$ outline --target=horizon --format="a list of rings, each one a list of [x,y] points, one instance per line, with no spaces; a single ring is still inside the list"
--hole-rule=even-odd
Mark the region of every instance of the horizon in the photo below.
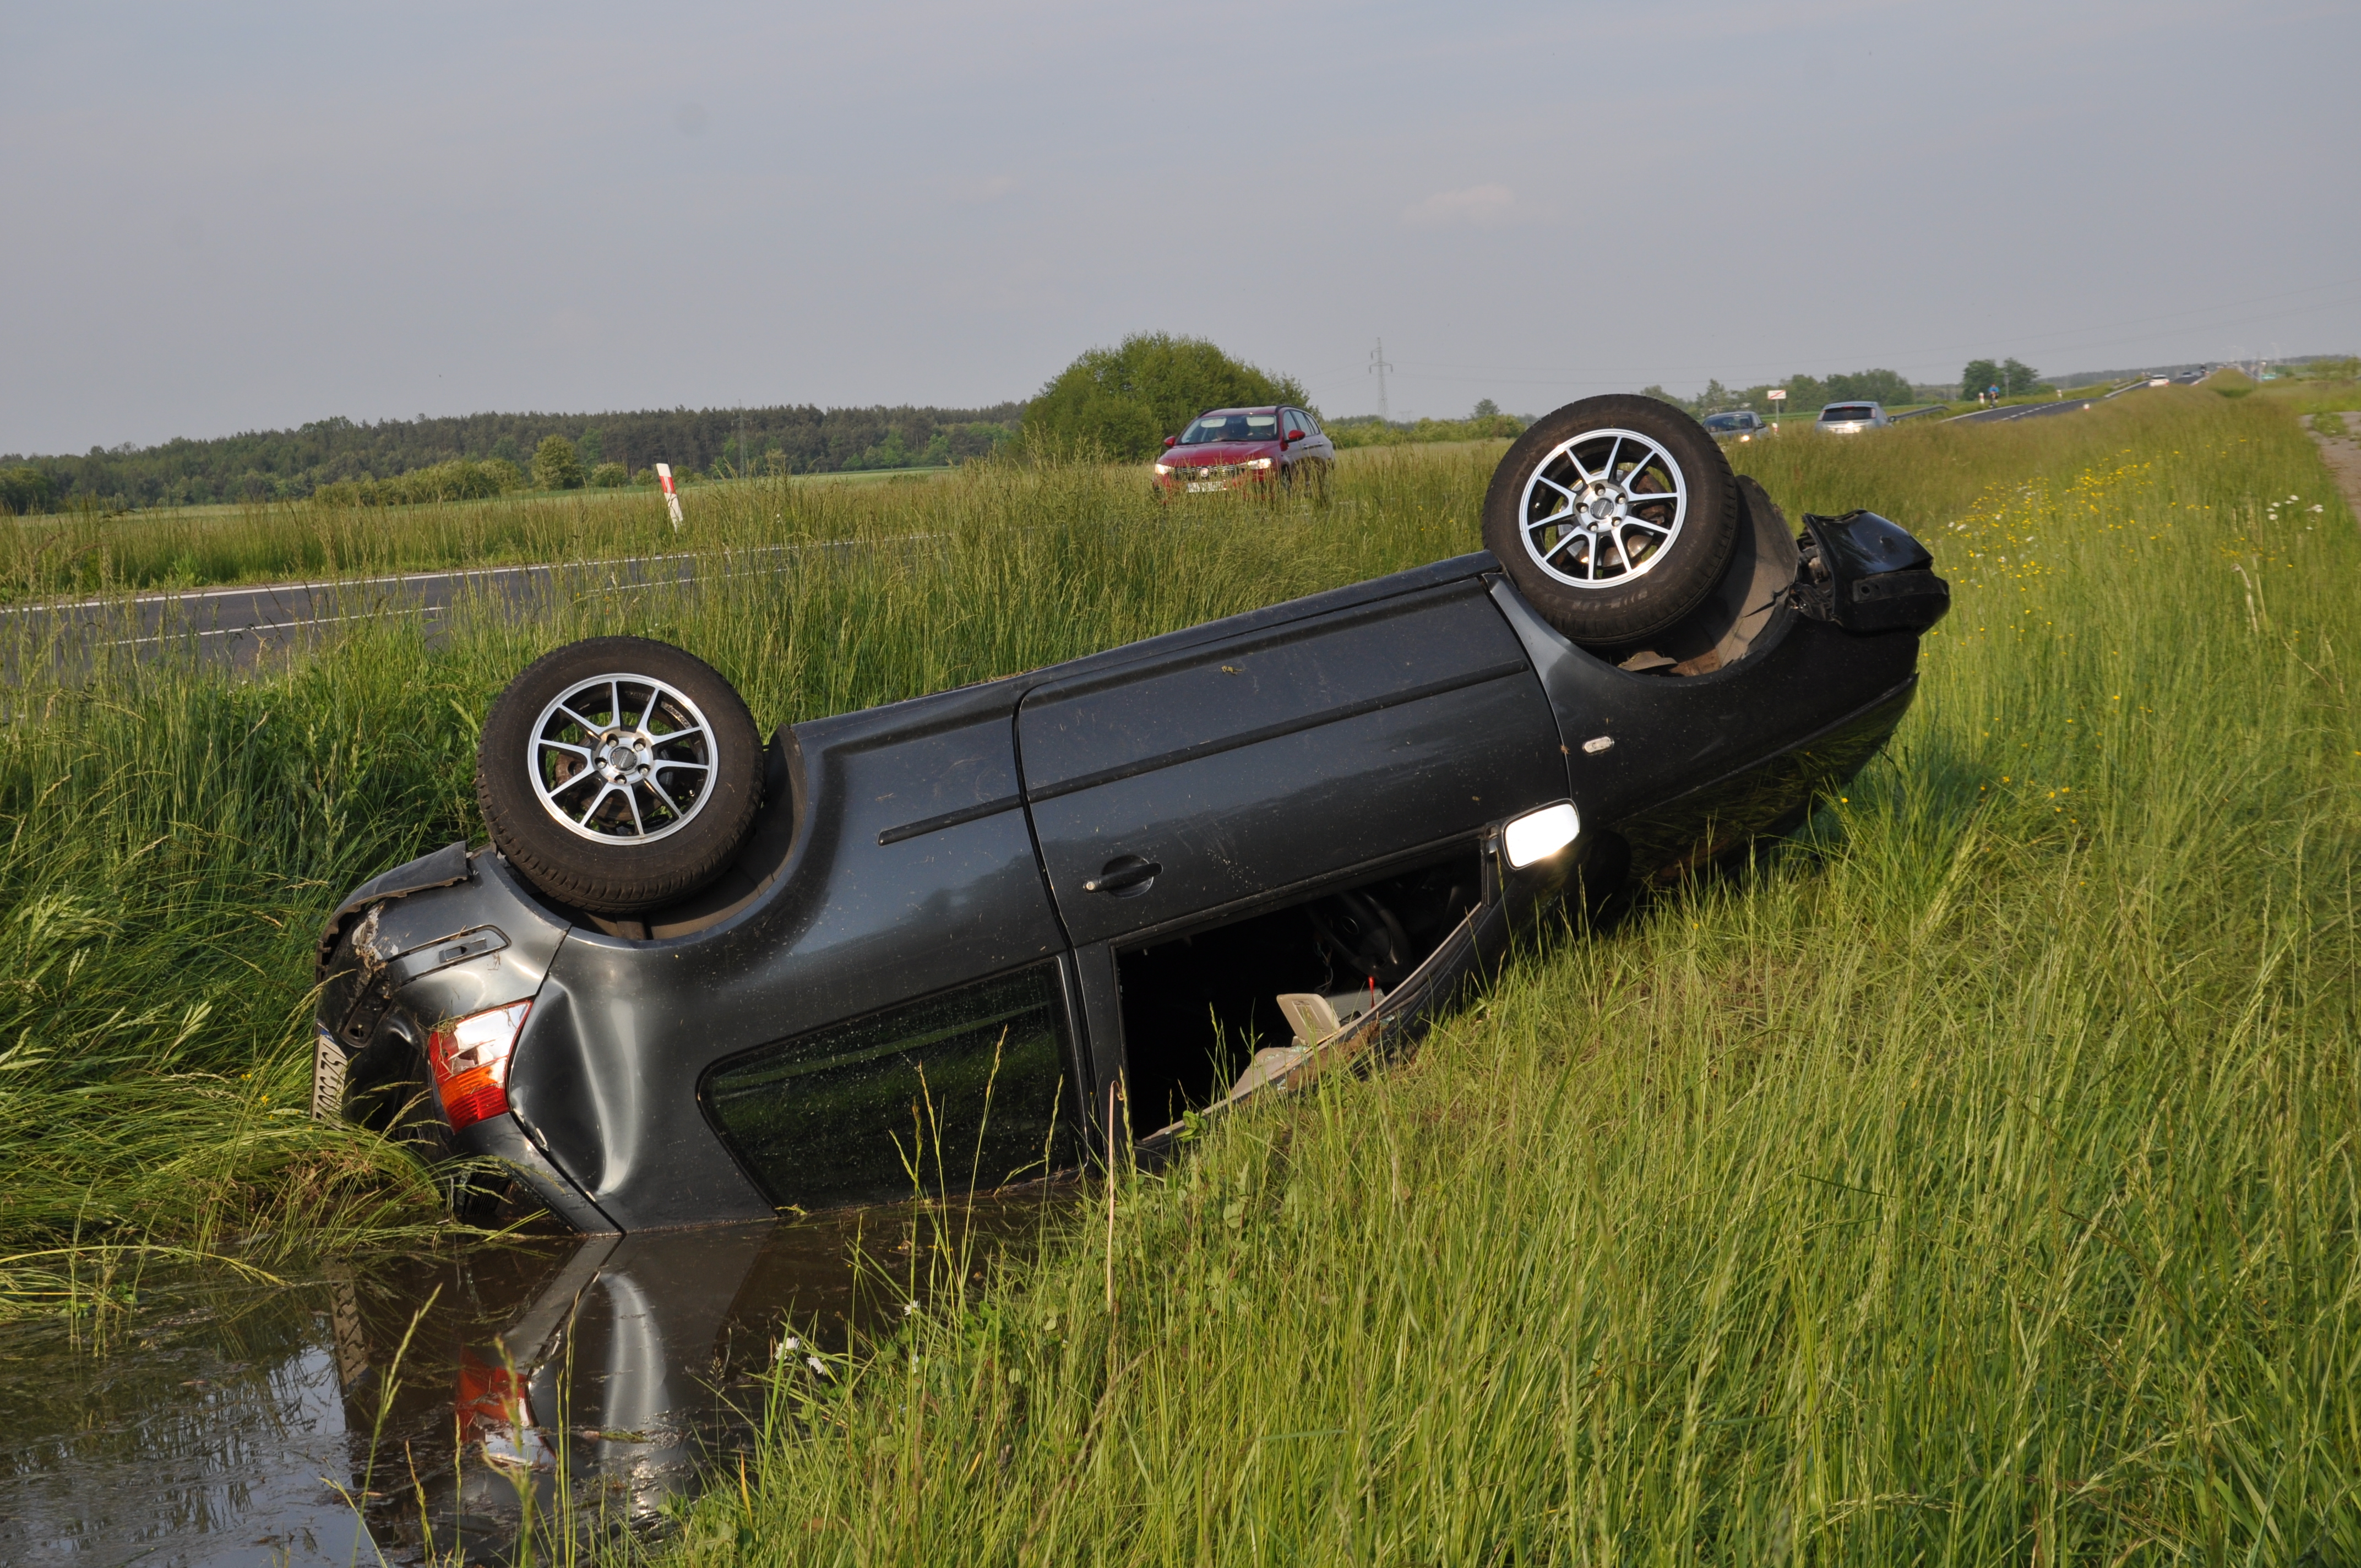
[[[594,422],[672,413],[711,414],[769,412],[809,409],[827,414],[906,411],[949,414],[986,415],[1013,406],[1020,417],[1030,397],[960,406],[917,402],[715,404],[572,411],[480,409],[463,413],[422,413],[355,420],[343,415],[324,415],[292,425],[250,428],[203,435],[178,434],[145,444],[94,445],[83,451],[0,453],[0,463],[71,460],[97,455],[122,455],[155,451],[180,442],[197,444],[249,437],[298,434],[339,420],[357,429],[495,418],[533,421]],[[2094,385],[2112,378],[2203,367],[2210,370],[2234,367],[2227,361],[2190,361],[2094,371],[2043,373],[2044,383]],[[1317,416],[1327,422],[1378,421],[1385,418],[1374,410],[1356,412],[1330,412],[1307,398]],[[1474,417],[1469,413],[1412,413],[1406,411],[1388,422],[1409,426],[1422,419],[1455,421]],[[2268,363],[2294,366],[2349,356],[2324,353],[2285,356]],[[1517,418],[1530,420],[1546,411],[1502,409]],[[1812,372],[1798,372],[1767,384],[1775,386]],[[1752,388],[1730,387],[1734,395]],[[1819,379],[1848,372],[1828,372]],[[1944,385],[1922,380],[1918,386]]]

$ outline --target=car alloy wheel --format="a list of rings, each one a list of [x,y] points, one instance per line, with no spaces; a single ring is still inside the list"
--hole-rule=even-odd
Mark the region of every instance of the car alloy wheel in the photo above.
[[[1612,394],[1571,403],[1537,421],[1511,446],[1494,473],[1484,502],[1484,542],[1525,598],[1572,641],[1603,649],[1629,648],[1677,623],[1715,589],[1732,557],[1742,515],[1734,477],[1719,444],[1683,411],[1653,397]]]
[[[705,716],[690,696],[651,676],[621,673],[594,676],[550,701],[533,726],[526,763],[536,795],[552,818],[570,832],[597,842],[652,842],[685,828],[711,798],[715,781],[715,740]]]
[[[478,742],[478,797],[495,846],[527,880],[555,901],[601,916],[638,916],[677,902],[708,884],[735,857],[762,802],[763,763],[755,725],[742,700],[720,674],[681,649],[647,639],[609,636],[565,645],[526,667],[494,703]]]
[[[1689,503],[1682,467],[1662,445],[1639,432],[1611,428],[1588,431],[1558,444],[1532,470],[1520,500],[1520,533],[1526,554],[1536,566],[1560,583],[1584,591],[1610,588],[1642,576],[1664,560],[1679,537]]]

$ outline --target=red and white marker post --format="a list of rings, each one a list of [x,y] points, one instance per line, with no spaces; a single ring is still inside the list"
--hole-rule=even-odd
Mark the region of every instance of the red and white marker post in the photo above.
[[[653,466],[666,500],[671,523],[676,531],[683,525],[684,519],[671,468],[667,463],[659,462]]]

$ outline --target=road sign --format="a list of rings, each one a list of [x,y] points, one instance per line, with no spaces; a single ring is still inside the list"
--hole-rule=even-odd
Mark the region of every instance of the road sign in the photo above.
[[[1765,394],[1770,400],[1780,402],[1785,401],[1789,394],[1785,389],[1771,389]]]
[[[675,530],[682,526],[684,520],[671,469],[668,464],[660,462],[653,466],[666,499],[671,522]]]

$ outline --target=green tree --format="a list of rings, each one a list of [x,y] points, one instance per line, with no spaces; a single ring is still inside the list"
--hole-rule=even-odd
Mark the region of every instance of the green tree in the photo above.
[[[1862,371],[1832,375],[1825,382],[1827,398],[1832,401],[1857,400],[1872,401],[1890,406],[1905,405],[1914,400],[1909,380],[1900,373],[1888,369],[1869,369]]]
[[[490,455],[492,459],[505,462],[522,470],[523,460],[515,439],[511,435],[503,434],[497,439],[490,449]]]
[[[577,453],[580,463],[587,469],[594,469],[605,461],[601,433],[598,427],[587,427],[577,445]]]
[[[2032,392],[2037,389],[2038,376],[2037,371],[2013,357],[2004,360],[2000,367],[1998,378],[2004,395],[2013,396]]]
[[[583,468],[574,444],[562,436],[551,435],[544,439],[536,448],[532,462],[532,473],[536,488],[544,489],[569,489],[582,487],[584,480]]]
[[[1961,379],[1961,395],[1965,398],[1974,399],[1994,386],[2003,384],[2001,366],[1987,358],[1981,358],[1968,363],[1963,370]]]
[[[624,465],[613,462],[604,462],[590,467],[587,477],[587,483],[592,488],[617,488],[628,486],[631,479]]]
[[[1043,389],[1026,408],[1022,439],[1037,451],[1060,445],[1094,446],[1115,459],[1142,459],[1159,451],[1165,436],[1178,433],[1194,416],[1212,408],[1305,402],[1303,389],[1292,378],[1279,377],[1229,356],[1209,341],[1159,333],[1134,334],[1115,348],[1088,350]]]
[[[1791,376],[1784,385],[1789,395],[1785,404],[1789,412],[1796,412],[1821,408],[1830,400],[1823,383],[1816,378],[1806,375]]]
[[[29,465],[0,470],[0,511],[22,515],[48,511],[56,493],[56,484],[49,474]]]
[[[1470,418],[1478,420],[1495,418],[1501,412],[1496,400],[1487,398],[1478,400],[1474,407]]]

